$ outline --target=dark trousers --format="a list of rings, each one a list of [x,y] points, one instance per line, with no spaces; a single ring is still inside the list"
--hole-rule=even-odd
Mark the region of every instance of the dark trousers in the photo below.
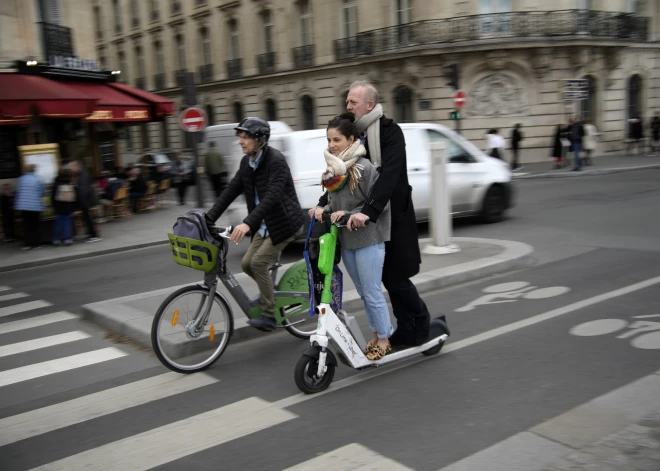
[[[216,174],[211,175],[210,178],[214,191],[216,198],[219,197],[222,192],[226,186],[226,182],[227,172]]]
[[[188,185],[183,181],[176,184],[179,198],[179,202],[184,205],[185,199],[185,195],[187,188]]]
[[[83,218],[87,227],[90,238],[97,238],[98,236],[94,226],[94,223],[91,216],[89,208],[83,208],[85,207],[81,208],[81,209],[83,216]]]
[[[430,314],[425,303],[421,298],[414,284],[408,279],[394,279],[383,277],[383,283],[389,295],[394,315],[397,320],[397,327],[392,339],[393,343],[418,345],[423,343],[428,339],[430,324]]]
[[[23,238],[25,246],[32,247],[38,247],[40,244],[39,222],[40,212],[34,211],[22,211],[23,229]]]
[[[512,148],[513,157],[512,161],[512,165],[511,165],[513,169],[517,169],[519,166],[519,149],[517,148]]]
[[[10,208],[3,209],[2,218],[3,230],[5,239],[15,239],[14,222],[14,211]]]

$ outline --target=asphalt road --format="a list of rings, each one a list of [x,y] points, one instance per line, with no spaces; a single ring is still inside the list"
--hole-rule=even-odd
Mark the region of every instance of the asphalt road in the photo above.
[[[129,389],[139,381],[152,381],[167,372],[151,354],[104,339],[94,328],[74,319],[8,333],[1,329],[57,309],[74,311],[80,304],[193,281],[169,261],[165,247],[59,265],[0,275],[0,284],[13,288],[0,294],[0,463],[8,470],[23,470],[48,465],[47,469],[78,469],[91,464],[101,469],[143,469],[192,470],[213,468],[283,470],[327,453],[356,443],[390,460],[382,469],[436,470],[598,396],[657,370],[660,334],[636,332],[638,317],[660,313],[657,291],[660,280],[659,219],[654,215],[660,202],[659,170],[574,179],[519,181],[518,205],[506,222],[485,226],[466,221],[456,223],[454,235],[519,240],[535,246],[540,262],[533,268],[426,295],[431,312],[447,314],[453,334],[441,355],[428,358],[420,356],[404,363],[358,373],[340,364],[332,390],[320,396],[300,397],[293,381],[293,368],[306,344],[283,333],[232,346],[208,373],[184,378],[188,386],[168,395],[166,386],[140,393]],[[5,356],[1,346],[72,332],[72,328],[90,336],[77,341]],[[18,290],[52,303],[19,315],[8,314],[19,299],[2,299]],[[96,364],[68,369],[60,363],[32,367],[56,359],[88,355],[93,350]],[[29,413],[36,414],[41,431],[29,426]]]

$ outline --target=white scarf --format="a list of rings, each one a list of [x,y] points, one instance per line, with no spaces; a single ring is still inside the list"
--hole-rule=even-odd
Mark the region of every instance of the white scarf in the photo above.
[[[337,156],[330,153],[328,149],[324,150],[324,156],[326,161],[327,167],[322,177],[322,181],[328,181],[336,177],[341,176],[348,175],[351,191],[353,191],[356,183],[358,182],[361,176],[360,170],[364,167],[356,163],[360,158],[366,156],[366,149],[357,138],[353,144],[345,149]]]
[[[377,104],[371,112],[357,120],[356,125],[358,133],[362,134],[367,130],[367,137],[369,148],[370,159],[373,164],[378,167],[381,163],[380,129],[380,119],[383,115],[383,112],[381,104]]]

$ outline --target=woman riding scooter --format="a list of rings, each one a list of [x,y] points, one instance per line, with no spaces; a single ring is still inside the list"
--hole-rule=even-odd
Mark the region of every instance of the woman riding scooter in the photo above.
[[[385,242],[390,240],[390,230],[391,220],[388,206],[376,223],[351,231],[345,227],[339,232],[339,236],[344,264],[364,304],[370,327],[373,333],[373,338],[367,345],[365,356],[370,360],[377,360],[388,354],[392,349],[388,339],[394,330],[390,321],[390,313],[381,288],[382,273],[385,255]],[[365,156],[367,151],[360,142],[354,122],[356,117],[351,113],[345,113],[329,122],[327,130],[328,149],[324,152],[327,168],[322,177],[322,185],[328,192],[328,205],[323,208],[317,208],[314,214],[317,220],[321,221],[324,212],[330,212],[333,223],[343,217],[360,212],[374,183],[378,177],[377,168]]]

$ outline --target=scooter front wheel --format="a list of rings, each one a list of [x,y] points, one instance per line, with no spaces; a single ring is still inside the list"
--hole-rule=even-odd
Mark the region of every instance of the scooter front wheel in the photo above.
[[[321,392],[328,388],[334,378],[335,370],[335,365],[326,363],[326,371],[322,378],[317,378],[318,363],[318,359],[305,355],[303,355],[298,361],[295,368],[294,375],[295,382],[298,388],[305,394],[312,394]]]

